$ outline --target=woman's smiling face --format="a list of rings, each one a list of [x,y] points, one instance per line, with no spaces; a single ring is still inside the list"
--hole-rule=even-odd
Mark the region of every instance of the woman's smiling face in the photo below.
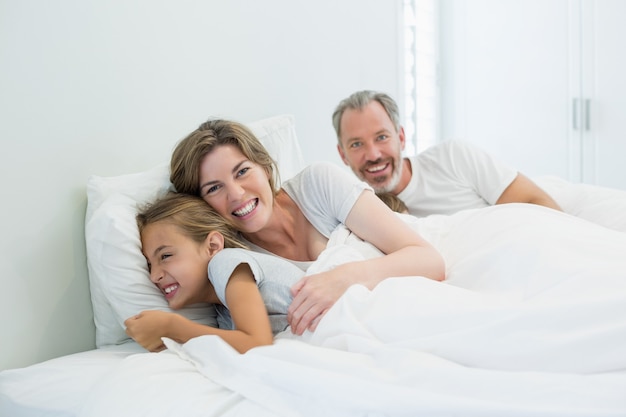
[[[258,232],[268,223],[272,213],[274,196],[269,183],[270,179],[266,171],[259,165],[251,161],[234,145],[222,145],[215,148],[204,157],[200,166],[200,194],[205,201],[222,216],[232,222],[235,228],[245,234]]]

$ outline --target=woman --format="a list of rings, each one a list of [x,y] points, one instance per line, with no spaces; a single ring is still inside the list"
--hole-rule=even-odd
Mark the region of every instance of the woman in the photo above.
[[[316,259],[326,246],[330,234],[338,225],[343,224],[361,238],[377,247],[385,256],[343,264],[329,271],[305,277],[292,286],[293,300],[288,311],[288,320],[294,333],[301,334],[307,329],[313,331],[321,318],[350,285],[359,283],[371,289],[387,277],[419,275],[440,281],[445,278],[444,260],[434,248],[393,213],[374,193],[371,188],[337,166],[327,163],[314,163],[276,189],[278,172],[268,152],[249,129],[239,123],[226,120],[209,120],[179,143],[172,154],[170,179],[177,191],[200,196],[223,217],[235,226],[254,251],[265,252],[288,259],[304,270]]]

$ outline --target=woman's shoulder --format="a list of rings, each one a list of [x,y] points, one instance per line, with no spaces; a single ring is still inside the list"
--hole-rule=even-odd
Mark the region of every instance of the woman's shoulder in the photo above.
[[[295,176],[291,180],[287,180],[287,183],[294,181],[298,183],[307,182],[307,183],[314,182],[341,181],[358,182],[359,180],[350,172],[334,163],[326,161],[317,161],[308,165],[300,171],[300,173]]]
[[[331,162],[325,161],[318,161],[310,164],[303,168],[302,173],[307,173],[311,174],[320,173],[344,171],[338,165]]]

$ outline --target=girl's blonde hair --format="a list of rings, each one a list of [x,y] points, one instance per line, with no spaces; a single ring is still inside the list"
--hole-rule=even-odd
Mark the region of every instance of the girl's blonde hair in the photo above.
[[[167,222],[179,228],[182,233],[198,243],[203,243],[210,232],[216,231],[222,234],[224,238],[224,248],[247,248],[240,240],[238,232],[222,217],[216,212],[203,200],[199,197],[180,193],[171,192],[147,205],[137,213],[136,220],[141,235],[146,226],[161,221]]]
[[[390,192],[375,193],[382,201],[394,211],[400,213],[407,213],[409,212],[408,208],[404,202],[396,195]]]
[[[203,158],[219,146],[226,145],[235,145],[247,159],[260,166],[267,172],[272,191],[275,195],[279,181],[279,176],[276,164],[260,141],[256,137],[245,125],[232,121],[220,119],[215,119],[206,122],[178,143],[172,155],[170,166],[170,180],[177,192],[200,196],[200,168]]]

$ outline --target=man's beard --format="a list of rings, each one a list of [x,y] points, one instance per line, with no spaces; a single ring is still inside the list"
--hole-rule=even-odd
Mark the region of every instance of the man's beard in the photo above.
[[[374,191],[378,193],[388,193],[386,192],[392,193],[399,183],[402,175],[403,163],[402,157],[398,160],[394,160],[394,168],[390,177],[386,184],[381,186],[373,185]]]

